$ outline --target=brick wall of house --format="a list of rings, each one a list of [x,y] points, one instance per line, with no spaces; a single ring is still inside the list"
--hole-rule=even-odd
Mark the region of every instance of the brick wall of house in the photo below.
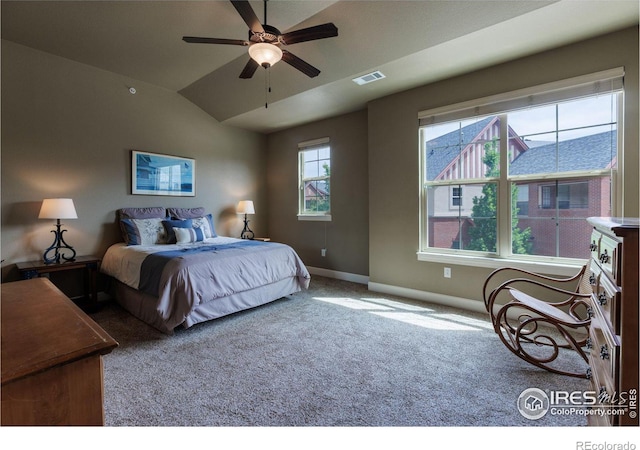
[[[591,228],[586,221],[586,217],[610,215],[608,198],[610,190],[609,179],[592,179],[588,181],[588,208],[563,209],[557,210],[553,208],[546,209],[540,207],[539,196],[540,191],[539,186],[549,183],[529,184],[529,200],[528,215],[519,217],[518,226],[522,229],[531,228],[533,248],[533,254],[543,256],[555,256],[559,246],[559,252],[563,257],[578,258],[589,258],[589,250],[585,242],[590,242]],[[457,248],[461,238],[464,249],[469,243],[469,228],[474,225],[470,218],[444,217],[431,217],[429,221],[429,246],[436,248]],[[557,226],[556,224],[556,212],[560,213]]]

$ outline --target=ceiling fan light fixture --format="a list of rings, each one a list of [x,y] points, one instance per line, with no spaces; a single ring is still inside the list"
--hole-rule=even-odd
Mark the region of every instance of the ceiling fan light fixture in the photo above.
[[[250,45],[248,50],[250,57],[263,67],[269,67],[275,64],[282,59],[283,52],[279,47],[273,44],[262,42]]]

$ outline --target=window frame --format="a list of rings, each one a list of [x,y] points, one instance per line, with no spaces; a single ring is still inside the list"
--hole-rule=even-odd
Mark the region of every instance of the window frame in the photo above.
[[[331,200],[332,194],[329,193],[329,211],[311,212],[306,210],[305,199],[305,184],[310,181],[325,181],[330,183],[331,178],[331,174],[314,177],[305,178],[304,173],[304,167],[305,161],[304,156],[306,152],[323,148],[328,148],[329,154],[329,161],[332,162],[332,154],[329,137],[320,138],[298,143],[298,211],[297,218],[301,221],[332,221],[331,206]]]
[[[451,191],[450,202],[450,209],[457,209],[463,207],[463,199],[462,192],[463,186],[460,185],[456,186],[450,186]]]
[[[617,169],[604,169],[553,175],[549,180],[570,182],[611,176],[612,215],[622,215],[622,188],[623,179],[624,91],[622,85],[624,74],[623,67],[610,70],[537,86],[425,111],[419,113],[420,206],[419,219],[419,249],[416,254],[419,261],[497,268],[507,265],[533,271],[571,275],[585,263],[583,259],[529,255],[511,254],[511,185],[519,181],[545,181],[545,175],[509,175],[507,170],[501,170],[498,177],[493,178],[435,181],[426,182],[426,159],[424,131],[425,126],[479,116],[500,115],[523,108],[525,104],[532,106],[561,103],[568,100],[593,95],[594,90],[604,94],[617,93]],[[496,253],[428,247],[428,203],[427,186],[450,185],[462,186],[474,183],[487,183],[494,181],[498,182],[497,234]],[[500,168],[508,168],[508,122],[501,119],[500,130]]]

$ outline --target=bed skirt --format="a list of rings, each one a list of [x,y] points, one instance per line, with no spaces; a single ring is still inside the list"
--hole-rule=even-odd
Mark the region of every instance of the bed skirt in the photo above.
[[[202,322],[218,318],[240,311],[266,304],[302,290],[297,277],[290,277],[273,283],[213,300],[198,306],[185,317],[181,326],[187,328]],[[165,334],[173,334],[174,329],[167,328],[165,318],[159,310],[157,298],[134,289],[112,278],[115,285],[114,293],[117,303],[134,316]]]

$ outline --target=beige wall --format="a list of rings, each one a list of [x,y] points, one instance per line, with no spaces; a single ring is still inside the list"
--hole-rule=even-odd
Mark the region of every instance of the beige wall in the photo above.
[[[115,209],[129,206],[203,206],[214,215],[218,233],[238,236],[243,225],[233,210],[238,199],[248,198],[256,201],[257,215],[252,218],[252,226],[258,235],[266,233],[266,215],[265,136],[221,125],[197,107],[176,93],[2,40],[2,252],[3,282],[16,278],[15,262],[41,258],[43,250],[52,243],[53,221],[37,219],[42,198],[51,197],[73,197],[79,218],[65,221],[65,238],[79,253],[102,256],[108,245],[120,240],[115,220]],[[130,195],[130,151],[134,149],[196,158],[196,197],[167,197]],[[132,96],[127,90],[132,84],[138,93]]]
[[[625,66],[625,97],[624,164],[626,171],[624,186],[624,207],[627,216],[637,216],[639,197],[638,170],[639,166],[638,149],[639,120],[638,109],[638,27],[615,33],[439,82],[371,102],[368,109],[369,173],[369,246],[370,255],[369,274],[371,282],[465,298],[480,299],[482,283],[491,269],[461,266],[452,266],[452,279],[443,278],[443,264],[416,261],[416,252],[419,247],[419,220],[418,127],[417,116],[419,111],[621,66]]]
[[[367,111],[360,111],[330,119],[272,134],[268,138],[268,156],[267,160],[268,186],[269,233],[272,238],[293,246],[308,266],[359,275],[367,275],[369,262],[368,217],[367,122]],[[297,217],[298,209],[298,143],[324,137],[330,138],[331,152],[331,202],[332,222],[299,221]],[[326,257],[321,256],[321,248],[327,248]]]
[[[292,244],[309,266],[369,276],[370,282],[464,298],[480,299],[480,288],[491,269],[446,264],[454,270],[451,280],[443,278],[443,264],[418,261],[419,235],[418,112],[424,110],[621,66],[626,68],[624,163],[628,168],[625,183],[625,209],[628,216],[638,215],[638,207],[638,28],[633,28],[428,85],[371,102],[366,111],[345,115],[272,134],[268,138],[269,233],[273,238]],[[297,221],[297,143],[327,136],[332,139],[332,183],[334,220],[330,223]],[[320,257],[320,250],[326,245],[328,249],[327,258]]]
[[[2,45],[2,238],[3,280],[14,262],[37,258],[50,243],[51,222],[36,219],[42,197],[73,196],[80,219],[67,222],[68,240],[83,254],[102,254],[109,244],[119,239],[113,216],[118,207],[151,205],[204,206],[216,216],[218,229],[223,235],[238,233],[242,225],[233,212],[234,203],[243,197],[255,199],[257,212],[250,223],[256,234],[293,245],[308,266],[371,277],[371,282],[466,298],[479,298],[479,290],[490,269],[454,265],[452,279],[443,279],[443,264],[418,262],[418,111],[616,67],[626,67],[625,89],[625,207],[627,216],[638,215],[638,133],[638,28],[633,28],[372,101],[367,109],[265,136],[222,126],[180,95],[7,42]],[[129,150],[137,149],[197,158],[197,198],[131,196]],[[297,221],[297,143],[329,136],[332,148],[332,223]],[[131,83],[139,92],[134,97],[126,91]],[[320,248],[327,248],[327,257],[320,257]]]

